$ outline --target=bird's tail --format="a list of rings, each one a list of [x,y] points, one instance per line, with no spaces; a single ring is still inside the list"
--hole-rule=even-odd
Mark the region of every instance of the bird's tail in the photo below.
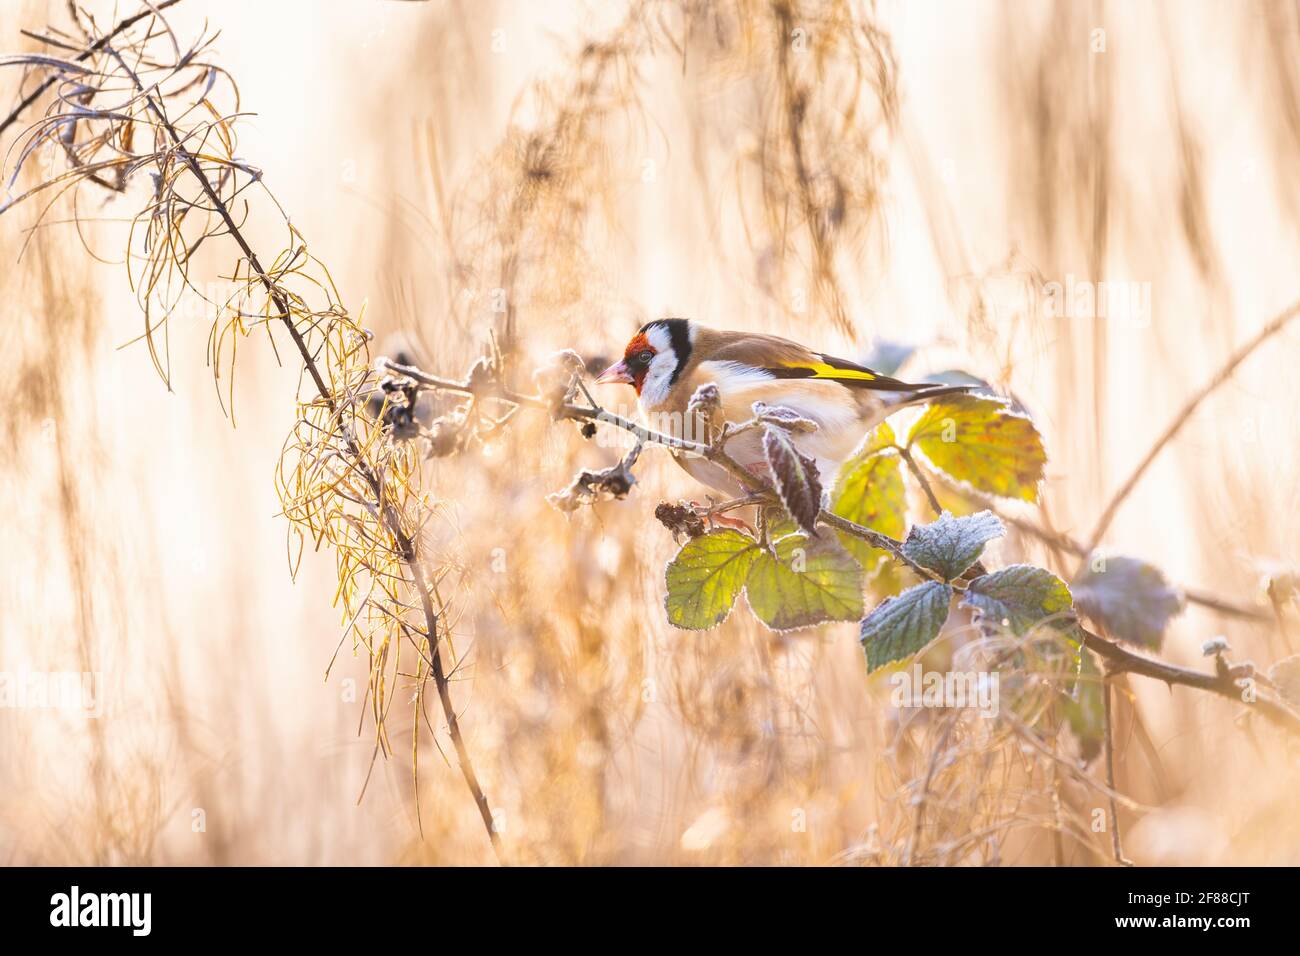
[[[917,385],[907,391],[900,391],[896,393],[896,398],[887,402],[891,407],[899,408],[911,405],[926,403],[935,399],[952,395],[967,394],[977,391],[980,386],[974,385],[959,385],[936,384],[932,385]]]

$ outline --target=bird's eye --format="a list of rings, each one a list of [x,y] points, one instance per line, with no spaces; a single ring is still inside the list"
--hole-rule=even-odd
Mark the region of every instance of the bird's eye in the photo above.
[[[654,357],[655,353],[649,350],[644,350],[638,354],[637,361],[642,364],[648,365]]]

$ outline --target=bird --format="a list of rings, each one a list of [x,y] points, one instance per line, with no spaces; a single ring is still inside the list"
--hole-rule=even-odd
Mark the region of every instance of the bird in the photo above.
[[[713,329],[685,318],[664,318],[645,323],[626,345],[622,359],[606,368],[595,380],[597,385],[624,384],[634,387],[641,418],[657,431],[679,438],[704,440],[698,421],[688,407],[698,387],[715,384],[724,421],[739,423],[753,419],[755,402],[786,408],[817,428],[791,430],[790,437],[799,453],[815,462],[822,488],[831,488],[840,465],[887,416],[902,407],[973,390],[971,386],[904,382],[850,361],[813,350],[794,341],[774,335]],[[687,451],[673,451],[673,458],[699,483],[732,497],[752,492],[724,466]],[[724,447],[729,456],[756,476],[756,488],[767,471],[762,428],[736,434]]]

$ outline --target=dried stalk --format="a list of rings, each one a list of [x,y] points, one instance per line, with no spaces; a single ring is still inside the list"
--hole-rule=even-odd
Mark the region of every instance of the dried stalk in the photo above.
[[[1120,507],[1129,496],[1158,455],[1190,419],[1202,402],[1232,377],[1237,368],[1262,344],[1285,328],[1290,321],[1300,314],[1300,303],[1294,303],[1267,323],[1254,337],[1238,349],[1204,386],[1190,397],[1132,472],[1112,496],[1089,536],[1084,553],[1091,553],[1096,548],[1113,521]]]
[[[186,269],[197,248],[208,238],[230,236],[238,247],[248,278],[267,295],[267,317],[283,325],[319,398],[305,408],[327,412],[324,426],[301,417],[298,426],[308,428],[296,477],[297,493],[286,488],[286,512],[295,526],[302,522],[318,541],[326,538],[339,549],[341,592],[349,606],[353,576],[368,573],[374,583],[348,620],[351,631],[364,610],[394,633],[424,638],[428,651],[420,654],[433,676],[464,780],[475,802],[494,853],[503,862],[502,849],[487,800],[470,758],[451,697],[440,645],[441,616],[430,579],[396,496],[408,492],[402,472],[383,474],[373,440],[358,437],[353,407],[368,370],[356,381],[348,364],[355,359],[359,347],[331,341],[331,336],[347,334],[364,344],[364,334],[336,307],[313,313],[280,280],[296,274],[308,257],[301,246],[282,255],[268,268],[254,251],[231,210],[231,202],[245,187],[235,186],[233,172],[245,171],[255,183],[260,175],[232,159],[233,137],[228,123],[207,98],[219,68],[196,61],[196,53],[208,45],[204,41],[184,54],[160,12],[178,1],[171,0],[120,21],[109,34],[93,40],[72,61],[28,56],[8,61],[48,67],[52,75],[0,125],[1,131],[45,91],[71,72],[78,78],[72,94],[60,88],[55,111],[30,129],[14,175],[38,145],[58,143],[68,155],[72,170],[20,196],[20,200],[52,184],[63,184],[60,193],[85,181],[108,186],[97,173],[106,167],[118,170],[119,184],[134,171],[153,164],[158,169],[154,199],[137,220],[147,223],[146,268],[139,290],[145,304],[161,284],[178,275],[183,288],[195,291]],[[424,630],[410,627],[403,618],[409,607],[392,588],[399,576],[383,567],[391,555],[405,569],[404,584],[416,592]],[[385,689],[381,669],[389,659],[388,637],[377,651],[372,647],[371,687],[381,744]],[[184,132],[169,118],[164,101],[198,85],[203,89],[182,114],[192,123]],[[113,87],[113,78],[129,81],[132,97],[109,110],[95,109],[95,97]],[[152,38],[167,36],[177,57],[171,66],[144,51]],[[199,186],[207,205],[181,197],[176,188],[182,170]],[[155,131],[155,150],[139,154],[130,149],[139,125]],[[382,541],[346,511],[349,503],[359,506],[393,543]],[[227,331],[244,332],[242,308],[223,333],[213,326],[213,354],[218,358]],[[194,210],[207,217],[197,239],[187,241],[179,232]],[[162,83],[193,71],[197,78],[169,92]],[[307,338],[323,333],[326,366]],[[137,71],[143,65],[165,76],[148,84]],[[146,331],[152,350],[156,326],[149,322],[146,303]],[[143,38],[131,38],[131,27],[147,22]],[[98,54],[115,64],[114,70],[93,62]],[[215,155],[209,140],[224,149],[226,157]],[[222,169],[214,179],[204,164]],[[338,496],[321,510],[324,496]],[[104,151],[112,158],[95,160]]]

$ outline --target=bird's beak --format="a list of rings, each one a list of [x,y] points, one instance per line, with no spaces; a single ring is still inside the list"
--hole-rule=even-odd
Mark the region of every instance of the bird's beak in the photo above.
[[[595,380],[595,384],[610,384],[614,383],[629,384],[634,384],[634,380],[623,361],[619,361],[602,372]]]

